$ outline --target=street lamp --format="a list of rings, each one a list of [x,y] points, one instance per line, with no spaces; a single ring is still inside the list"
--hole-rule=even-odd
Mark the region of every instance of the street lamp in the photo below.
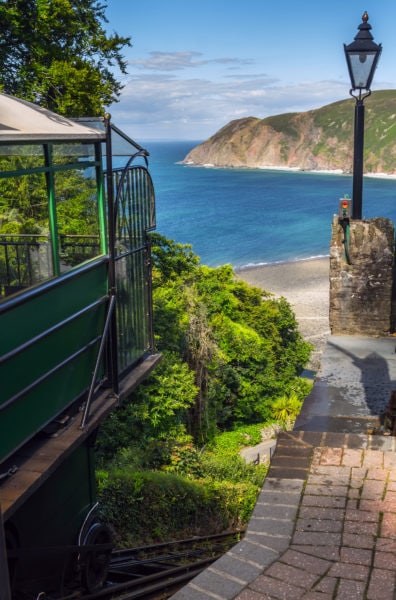
[[[364,99],[371,94],[370,88],[373,77],[382,49],[381,44],[377,45],[373,40],[373,37],[370,32],[371,26],[368,22],[369,17],[366,11],[362,17],[362,23],[358,26],[359,31],[351,44],[347,45],[343,44],[351,82],[351,86],[350,95],[355,98],[354,146],[353,177],[352,208],[352,219],[362,219],[363,159],[364,131]]]

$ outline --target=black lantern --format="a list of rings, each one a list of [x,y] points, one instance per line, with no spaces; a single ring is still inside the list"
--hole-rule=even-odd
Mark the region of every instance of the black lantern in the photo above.
[[[364,99],[371,94],[370,88],[374,74],[382,49],[381,44],[374,43],[373,38],[370,32],[371,26],[368,22],[369,17],[366,11],[362,17],[362,23],[358,26],[359,31],[351,44],[347,45],[343,44],[351,82],[351,87],[350,94],[356,99],[355,112],[354,153],[353,176],[352,209],[352,219],[362,219],[363,159],[364,129]]]
[[[362,24],[358,25],[359,32],[352,43],[348,45],[344,45],[345,54],[351,81],[352,90],[369,90],[373,77],[382,49],[381,44],[374,43],[373,38],[370,32],[371,26],[368,22],[369,17],[366,11],[362,17]]]

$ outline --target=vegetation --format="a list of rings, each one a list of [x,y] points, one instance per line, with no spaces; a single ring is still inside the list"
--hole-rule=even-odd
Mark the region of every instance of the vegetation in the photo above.
[[[117,100],[122,88],[114,73],[115,66],[122,73],[126,73],[126,63],[121,54],[122,48],[130,45],[130,38],[121,37],[116,34],[107,35],[103,25],[107,22],[105,14],[106,3],[95,0],[6,0],[0,3],[0,21],[2,34],[0,44],[0,86],[4,92],[32,101],[57,113],[72,117],[103,115],[105,108]]]
[[[219,166],[253,167],[266,166],[280,166],[295,167],[306,170],[323,169],[340,169],[345,172],[352,172],[353,150],[354,100],[350,98],[343,101],[333,103],[318,109],[300,113],[291,113],[271,116],[261,120],[251,117],[232,121],[190,152],[186,160],[197,164],[209,163]],[[396,90],[391,90],[375,91],[365,102],[365,127],[364,164],[365,172],[375,172],[394,173],[396,161]]]
[[[108,517],[123,534],[120,542],[127,543],[131,535],[141,541],[143,533],[162,539],[201,532],[203,527],[212,531],[246,523],[265,474],[265,468],[246,464],[239,454],[241,447],[261,442],[263,424],[278,421],[287,427],[299,412],[302,398],[308,393],[309,384],[299,377],[312,348],[301,338],[294,315],[285,299],[278,299],[236,278],[230,266],[212,268],[202,265],[189,246],[176,243],[153,233],[153,281],[155,336],[157,348],[163,355],[163,360],[147,381],[139,387],[128,402],[111,415],[103,426],[98,440],[99,488]],[[148,530],[154,511],[158,516],[158,524]],[[174,506],[178,518],[169,513]],[[133,514],[140,516],[131,520]]]
[[[163,356],[162,363],[126,404],[113,413],[103,425],[98,441],[98,488],[105,515],[117,531],[119,543],[129,545],[153,539],[161,540],[240,526],[247,522],[266,472],[266,466],[247,464],[239,454],[242,446],[258,444],[264,424],[277,419],[286,424],[295,417],[309,384],[298,377],[309,357],[310,346],[301,339],[293,313],[285,299],[277,299],[237,279],[229,265],[213,269],[202,265],[190,248],[153,234],[153,282],[156,346]],[[57,113],[69,116],[102,115],[105,107],[117,100],[122,86],[115,78],[113,67],[124,73],[126,66],[120,51],[131,39],[107,35],[104,29],[106,4],[93,0],[6,0],[0,4],[0,21],[2,25],[0,86],[3,91],[32,101]],[[12,179],[1,181],[0,226],[7,234],[35,233],[46,234],[48,229],[47,199],[43,177],[35,168],[43,159],[20,150],[23,163],[30,161],[31,171],[22,181],[23,194],[12,194]],[[63,175],[58,174],[56,183],[60,199],[58,228],[60,233],[94,234],[97,220],[91,201],[92,188],[81,170]],[[241,134],[239,122],[235,122],[236,139],[232,145],[236,153],[241,144],[255,142],[260,120],[250,119],[254,130]],[[12,171],[19,168],[17,156],[3,156],[3,166]],[[297,136],[294,124],[289,130]]]

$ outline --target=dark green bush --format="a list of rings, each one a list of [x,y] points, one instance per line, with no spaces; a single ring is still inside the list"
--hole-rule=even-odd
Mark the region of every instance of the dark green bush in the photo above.
[[[115,528],[117,545],[124,546],[133,546],[152,541],[160,541],[185,538],[194,535],[205,535],[243,526],[249,518],[256,501],[258,490],[257,484],[245,483],[215,482],[208,480],[192,481],[169,473],[153,472],[130,472],[124,471],[101,471],[97,473],[98,485],[98,495],[104,517]]]

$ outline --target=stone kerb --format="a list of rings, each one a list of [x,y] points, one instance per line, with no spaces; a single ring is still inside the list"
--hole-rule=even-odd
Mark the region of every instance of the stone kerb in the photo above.
[[[349,231],[345,232],[339,221],[338,216],[333,217],[330,251],[330,289],[329,318],[330,328],[333,335],[353,335],[386,336],[391,332],[392,316],[392,292],[395,242],[394,241],[394,224],[388,219],[379,217],[368,220],[350,221]],[[344,251],[346,242],[348,246],[348,252]]]

